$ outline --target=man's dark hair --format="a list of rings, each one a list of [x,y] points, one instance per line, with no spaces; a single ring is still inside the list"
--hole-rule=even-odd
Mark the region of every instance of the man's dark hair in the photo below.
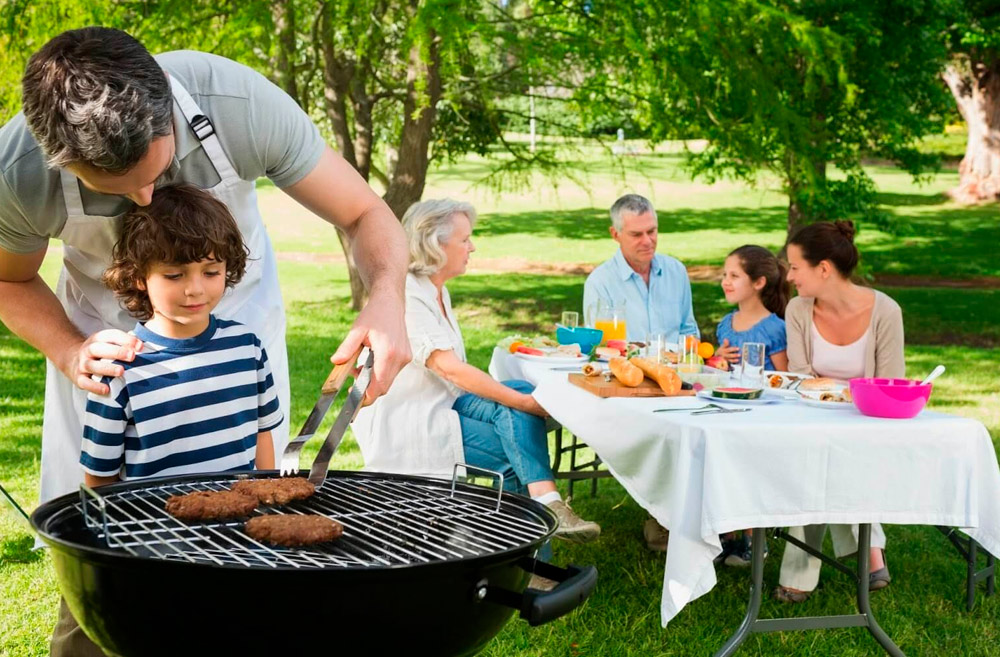
[[[172,134],[172,100],[169,82],[164,72],[143,45],[123,31],[101,27],[88,27],[64,32],[49,41],[29,59],[22,82],[22,104],[27,126],[40,146],[50,167],[64,167],[69,164],[84,163],[109,173],[124,173],[133,167],[148,150],[153,139]]]
[[[142,287],[151,267],[157,263],[180,265],[210,259],[226,263],[226,287],[235,286],[244,276],[248,252],[239,229],[226,205],[205,191],[191,185],[179,184],[159,188],[154,192],[151,204],[144,207],[136,206],[124,216],[121,235],[114,248],[112,265],[103,274],[103,281],[119,298],[126,309],[140,320],[152,318],[153,310],[147,293]]]

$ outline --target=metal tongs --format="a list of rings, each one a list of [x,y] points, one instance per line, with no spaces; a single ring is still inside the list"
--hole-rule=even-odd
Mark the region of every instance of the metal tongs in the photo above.
[[[282,455],[280,472],[282,476],[293,476],[299,473],[299,458],[302,448],[314,435],[332,403],[344,386],[348,377],[359,361],[363,362],[345,399],[343,405],[318,454],[311,467],[308,481],[318,488],[322,485],[326,478],[330,460],[337,449],[347,429],[361,407],[365,394],[370,382],[373,363],[373,353],[366,346],[358,350],[351,359],[340,365],[335,366],[322,386],[321,395],[299,433],[286,447]]]

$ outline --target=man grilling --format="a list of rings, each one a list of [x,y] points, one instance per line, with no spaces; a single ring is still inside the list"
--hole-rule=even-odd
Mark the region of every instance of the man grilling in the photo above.
[[[87,392],[108,393],[107,386],[91,376],[120,376],[123,367],[114,360],[131,361],[142,344],[124,331],[135,324],[100,280],[118,236],[120,218],[132,205],[147,206],[159,184],[186,182],[206,190],[229,207],[250,250],[248,271],[224,301],[226,316],[249,326],[267,349],[281,407],[288,408],[289,396],[284,313],[274,254],[257,206],[254,180],[265,175],[293,199],[350,235],[355,260],[370,290],[370,299],[332,360],[344,363],[362,342],[372,347],[376,358],[369,399],[382,395],[411,356],[405,332],[403,294],[408,253],[401,228],[389,209],[348,164],[324,144],[316,127],[292,99],[253,70],[221,57],[187,50],[153,56],[139,43],[122,31],[91,27],[59,34],[31,57],[23,81],[23,111],[0,129],[0,321],[48,357],[42,448],[41,502],[71,491],[80,483],[81,418]],[[37,275],[52,237],[62,241],[64,266],[55,293]],[[280,455],[289,435],[287,419],[273,431],[274,453]]]

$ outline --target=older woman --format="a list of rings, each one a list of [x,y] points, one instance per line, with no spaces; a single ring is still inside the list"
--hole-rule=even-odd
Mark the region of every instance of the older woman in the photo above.
[[[786,317],[789,370],[842,380],[860,377],[902,378],[905,374],[903,321],[900,306],[884,293],[854,284],[850,278],[859,261],[859,253],[853,241],[855,231],[852,221],[813,223],[799,230],[789,241],[787,252],[790,267],[787,279],[796,286],[799,296],[788,303]],[[803,602],[818,583],[821,561],[789,543],[785,551],[775,597],[786,602]],[[890,579],[884,556],[885,536],[880,525],[872,525],[872,544],[870,558],[869,589],[876,590],[888,586]],[[857,552],[857,525],[829,525],[837,557]],[[822,545],[827,525],[790,528],[789,534],[818,549]]]
[[[353,426],[368,469],[450,478],[455,463],[463,463],[504,473],[506,489],[525,492],[554,511],[560,520],[556,536],[576,543],[597,539],[601,527],[578,517],[557,492],[549,462],[544,411],[530,394],[533,386],[523,381],[499,382],[467,362],[463,340],[445,283],[465,272],[470,254],[475,250],[470,237],[477,214],[471,205],[450,200],[428,200],[412,205],[403,217],[411,259],[406,284],[406,323],[413,356],[412,362],[401,371],[388,393],[360,412]]]

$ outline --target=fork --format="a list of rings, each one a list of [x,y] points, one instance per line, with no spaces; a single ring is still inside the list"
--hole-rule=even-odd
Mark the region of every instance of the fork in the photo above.
[[[669,408],[653,409],[654,413],[686,411],[703,411],[709,409],[722,409],[723,407],[713,403],[706,404],[708,405],[697,407]]]
[[[753,410],[752,408],[716,408],[718,409],[702,410],[691,413],[691,415],[720,414],[724,414],[746,412]]]

